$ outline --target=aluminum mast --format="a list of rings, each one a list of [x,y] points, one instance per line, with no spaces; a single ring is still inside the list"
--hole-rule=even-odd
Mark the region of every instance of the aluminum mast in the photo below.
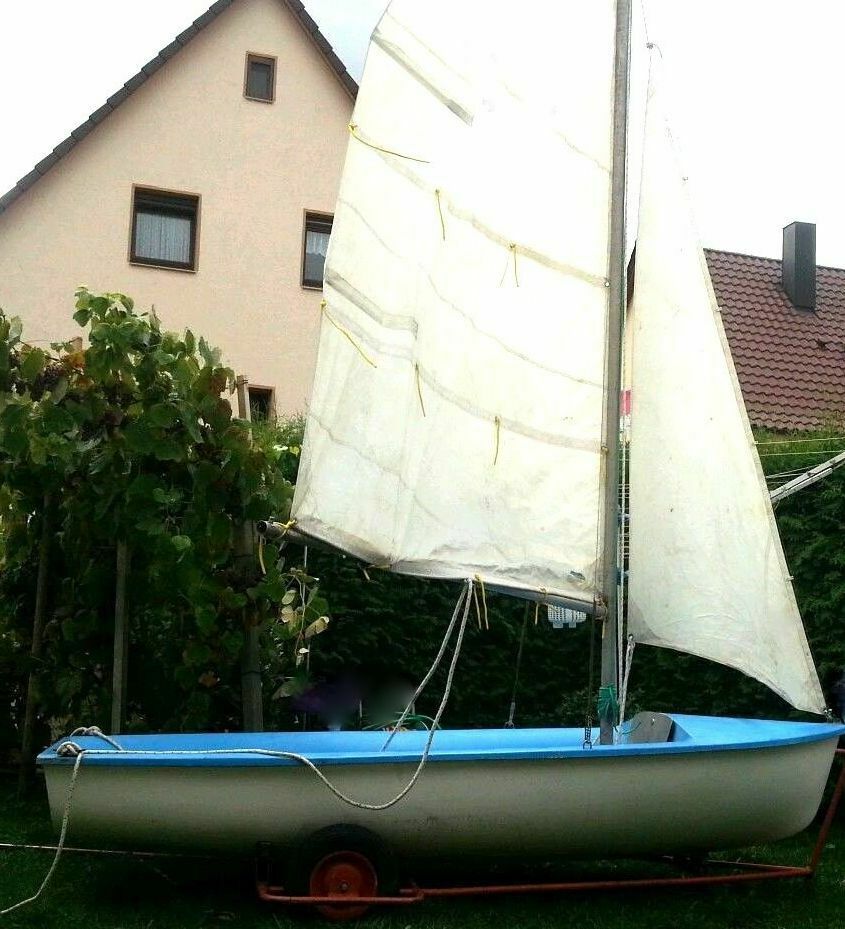
[[[605,606],[601,655],[601,682],[603,687],[611,686],[618,692],[618,669],[617,646],[619,631],[617,627],[619,507],[620,408],[622,340],[622,324],[626,294],[625,249],[627,128],[630,58],[631,0],[617,0],[614,73],[613,127],[610,213],[610,236],[608,260],[608,305],[603,448],[605,452],[605,478],[602,588]],[[600,720],[600,744],[613,744],[614,712],[605,704]]]

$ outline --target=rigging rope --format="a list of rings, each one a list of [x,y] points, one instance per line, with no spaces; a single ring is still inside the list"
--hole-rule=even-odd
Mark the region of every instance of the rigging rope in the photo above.
[[[627,643],[624,666],[624,673],[619,704],[619,721],[620,729],[625,719],[625,714],[629,679],[633,654],[635,646],[635,640],[633,635],[629,633]]]
[[[789,445],[802,444],[808,442],[831,441],[845,441],[845,435],[835,435],[833,436],[803,437],[783,440],[777,440],[755,441],[756,447],[787,444]]]
[[[593,708],[593,701],[592,697],[594,684],[595,664],[595,637],[596,617],[594,612],[591,617],[589,658],[588,667],[588,682],[586,694],[586,700],[585,715],[583,748],[592,748]]]
[[[382,747],[382,752],[389,746],[395,734],[399,730],[414,706],[416,701],[423,691],[435,673],[446,650],[462,606],[464,610],[462,621],[462,627],[464,626],[469,612],[470,594],[471,590],[474,592],[472,581],[467,580],[457,602],[451,619],[437,654],[427,673],[408,702],[394,729],[390,734]],[[460,640],[456,648],[459,648]]]
[[[514,728],[514,719],[516,707],[516,698],[522,661],[524,644],[529,616],[529,604],[526,600],[522,626],[517,653],[515,674],[510,703],[508,720],[504,724],[505,728]]]
[[[811,457],[817,455],[833,455],[840,454],[843,450],[841,447],[836,449],[818,449],[799,451],[782,451],[762,452],[758,453],[758,457],[762,458],[767,457],[776,457],[799,456]]]

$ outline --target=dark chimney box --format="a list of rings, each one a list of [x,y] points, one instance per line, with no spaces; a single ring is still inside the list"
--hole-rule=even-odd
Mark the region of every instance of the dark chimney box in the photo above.
[[[816,305],[816,224],[801,222],[794,222],[783,228],[782,284],[791,302],[796,308],[814,310]]]

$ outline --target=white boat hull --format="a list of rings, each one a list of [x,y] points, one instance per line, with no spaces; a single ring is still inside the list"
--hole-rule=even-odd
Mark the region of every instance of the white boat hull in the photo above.
[[[666,752],[658,745],[638,754],[617,754],[611,750],[585,749],[573,757],[475,760],[431,760],[411,793],[387,811],[357,810],[333,796],[311,771],[300,765],[173,766],[166,764],[100,765],[83,761],[73,795],[68,843],[148,849],[186,849],[250,855],[260,841],[291,848],[319,829],[340,823],[360,825],[381,836],[397,854],[417,860],[445,856],[596,857],[691,852],[732,848],[784,838],[805,829],[818,810],[838,739],[833,732],[830,738],[777,746]],[[391,763],[328,764],[321,769],[346,795],[374,804],[396,795],[414,773],[414,761]],[[72,765],[44,764],[53,821],[60,825]]]

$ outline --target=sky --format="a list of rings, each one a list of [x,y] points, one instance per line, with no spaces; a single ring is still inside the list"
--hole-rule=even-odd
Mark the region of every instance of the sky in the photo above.
[[[678,144],[703,245],[777,258],[781,251],[781,228],[793,220],[816,222],[818,263],[845,268],[845,194],[842,179],[843,126],[840,103],[845,82],[841,42],[845,29],[845,2],[835,0],[644,0],[648,38],[661,49],[674,135]],[[210,4],[210,0],[44,0],[28,3],[0,0],[0,192],[6,191]],[[385,0],[303,0],[353,76],[360,77],[369,34],[385,5]],[[562,16],[569,2],[545,0],[546,28],[573,28]],[[476,0],[480,11],[514,0]]]

